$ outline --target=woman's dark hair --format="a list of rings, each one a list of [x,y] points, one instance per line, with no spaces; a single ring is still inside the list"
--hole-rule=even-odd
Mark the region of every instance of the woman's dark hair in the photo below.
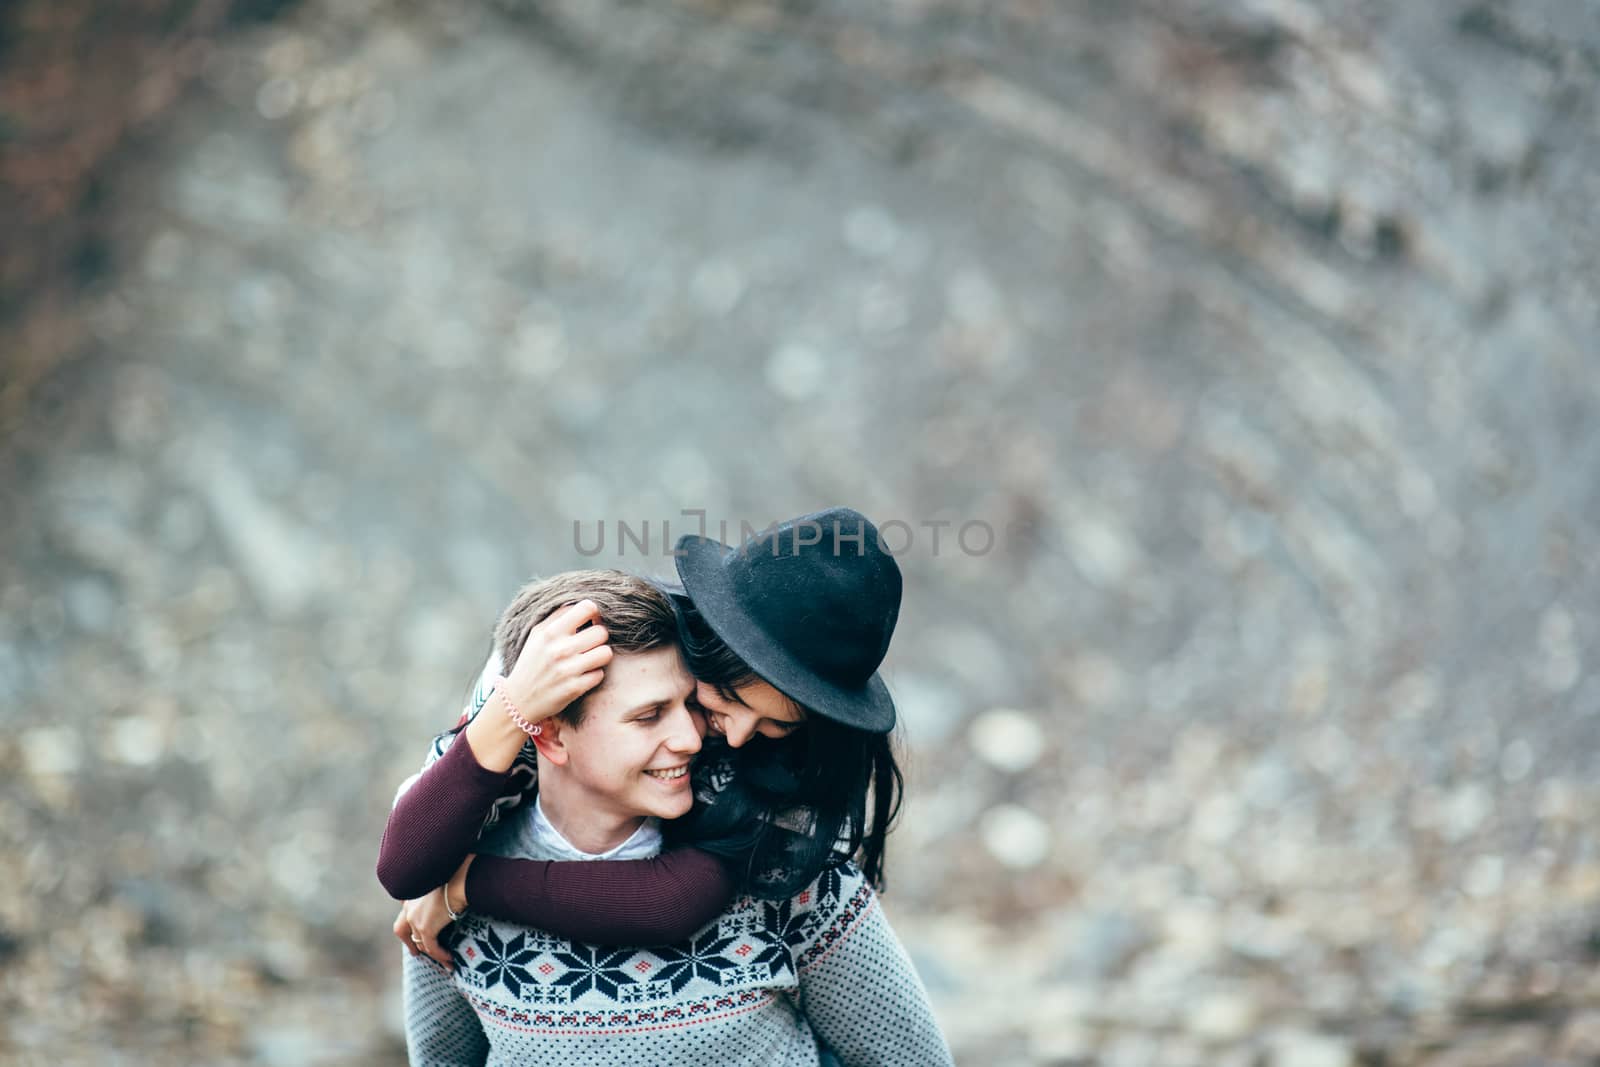
[[[715,778],[708,801],[697,803],[690,815],[667,826],[672,839],[731,859],[742,868],[745,891],[775,899],[794,895],[827,869],[859,855],[863,874],[875,888],[884,889],[884,840],[899,811],[904,782],[888,734],[875,734],[840,723],[806,708],[805,724],[784,738],[753,737],[743,747],[708,750],[700,761]],[[733,700],[737,689],[760,678],[715,633],[686,599],[673,597],[680,614],[680,634],[689,665],[696,678]]]

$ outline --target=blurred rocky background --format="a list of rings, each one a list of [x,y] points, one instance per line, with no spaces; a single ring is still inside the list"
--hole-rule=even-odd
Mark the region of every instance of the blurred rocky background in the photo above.
[[[909,589],[888,673],[902,706],[912,783],[885,904],[922,968],[961,1063],[1199,1067],[1491,1067],[1600,1063],[1600,673],[1596,659],[1600,134],[1600,16],[1585,2],[1468,0],[1386,5],[1307,0],[806,2],[15,0],[0,11],[0,1062],[23,1064],[399,1064],[398,948],[371,864],[392,790],[458,708],[502,603],[525,576],[597,562],[664,573],[663,531],[738,530],[842,501],[891,526]]]

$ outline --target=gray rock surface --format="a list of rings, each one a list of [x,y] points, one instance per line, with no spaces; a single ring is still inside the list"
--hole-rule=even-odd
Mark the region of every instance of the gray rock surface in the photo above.
[[[1276,0],[1117,5],[453,3],[314,0],[206,55],[195,90],[118,169],[112,269],[79,311],[93,341],[10,400],[0,461],[0,854],[0,1058],[23,1063],[401,1063],[392,910],[370,872],[391,791],[456,711],[502,603],[525,575],[596,562],[666,572],[662,541],[696,527],[686,508],[738,530],[839,501],[862,507],[902,545],[908,595],[887,676],[901,691],[912,780],[886,900],[964,1064],[1584,1064],[1596,1054],[1600,685],[1594,671],[1597,535],[1595,117],[1600,31],[1582,5],[1463,2],[1381,6]],[[982,718],[1015,708],[1042,738]]]

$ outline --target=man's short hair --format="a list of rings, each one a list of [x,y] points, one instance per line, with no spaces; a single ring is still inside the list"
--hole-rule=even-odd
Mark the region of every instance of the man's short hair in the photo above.
[[[593,601],[599,609],[600,622],[608,632],[608,643],[616,654],[643,652],[676,644],[678,637],[676,613],[666,593],[648,580],[616,570],[577,570],[530,582],[521,589],[504,612],[496,628],[495,639],[504,672],[510,672],[534,627],[562,607],[585,599]],[[585,711],[585,697],[578,698],[557,716],[574,729],[581,725]]]

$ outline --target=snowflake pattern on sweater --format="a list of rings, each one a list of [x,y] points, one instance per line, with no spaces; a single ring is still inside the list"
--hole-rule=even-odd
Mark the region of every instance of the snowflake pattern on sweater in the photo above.
[[[756,998],[735,996],[740,992],[768,993],[797,988],[799,964],[845,934],[874,896],[858,872],[827,871],[816,887],[780,904],[745,897],[691,939],[677,945],[640,949],[587,946],[478,915],[464,919],[456,947],[458,984],[493,1015],[526,1025],[607,1029],[683,1019],[749,1005]],[[576,1012],[522,1010],[541,1007],[581,1008]],[[847,876],[853,893],[846,899],[842,895]]]
[[[819,1034],[846,1064],[946,1065],[951,1061],[919,979],[881,912],[876,896],[857,869],[849,864],[825,873],[794,899],[777,902],[745,897],[683,944],[644,949],[592,947],[474,914],[459,923],[454,976],[449,980],[470,1005],[488,1045],[485,1062],[513,1064],[815,1064]],[[413,1048],[413,1063],[460,1062],[419,1057]]]

